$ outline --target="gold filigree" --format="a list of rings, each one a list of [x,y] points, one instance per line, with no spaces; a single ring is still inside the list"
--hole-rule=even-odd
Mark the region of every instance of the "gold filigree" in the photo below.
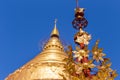
[[[97,39],[95,46],[92,48],[93,58],[95,60],[98,62],[99,61],[104,61],[103,56],[107,56],[103,53],[103,49],[102,48],[98,48],[99,39],[98,41]]]
[[[86,45],[88,45],[90,40],[91,40],[91,35],[88,34],[88,33],[84,31],[80,28],[80,32],[78,32],[75,36],[75,42],[79,44],[82,43]]]
[[[89,57],[89,54],[90,50],[89,52],[87,45],[84,49],[80,49],[77,45],[76,50],[77,51],[71,51],[75,54],[74,55],[73,57],[78,59],[78,61],[82,61],[80,60],[84,58],[82,57]]]

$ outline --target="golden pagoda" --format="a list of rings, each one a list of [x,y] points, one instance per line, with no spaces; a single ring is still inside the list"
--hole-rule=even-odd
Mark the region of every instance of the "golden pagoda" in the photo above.
[[[5,80],[63,80],[63,77],[59,75],[65,75],[64,71],[63,73],[64,67],[65,62],[62,60],[66,58],[66,54],[65,54],[63,45],[62,45],[60,40],[59,39],[59,33],[57,28],[56,27],[56,21],[55,24],[53,31],[52,31],[50,39],[48,41],[45,45],[42,52],[39,54],[33,59],[22,67],[14,72],[15,73],[10,74]]]

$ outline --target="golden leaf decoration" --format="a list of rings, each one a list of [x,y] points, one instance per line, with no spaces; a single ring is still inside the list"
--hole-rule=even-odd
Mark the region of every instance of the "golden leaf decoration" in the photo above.
[[[98,48],[99,40],[97,40],[95,45],[94,45],[92,49],[93,59],[97,61],[97,62],[102,61],[104,61],[103,56],[107,56],[103,53],[103,48]]]

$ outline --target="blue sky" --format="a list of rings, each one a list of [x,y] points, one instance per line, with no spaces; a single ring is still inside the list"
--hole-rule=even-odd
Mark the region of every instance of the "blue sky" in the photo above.
[[[57,25],[60,32],[60,36],[62,41],[67,44],[72,44],[74,48],[73,35],[75,34],[76,30],[72,27],[71,23],[74,18],[74,9],[76,5],[75,4],[75,0],[0,0],[0,80],[4,80],[5,77],[10,73],[11,73],[26,63],[40,53],[42,48],[42,43],[47,39],[48,39],[54,25],[54,19],[57,17],[58,21]],[[92,39],[89,47],[91,47],[97,39],[100,39],[100,44],[99,46],[104,48],[104,53],[106,53],[108,58],[111,58],[112,66],[113,69],[117,70],[118,73],[120,73],[120,41],[120,12],[120,0],[81,0],[79,1],[80,7],[84,7],[86,9],[85,14],[86,17],[89,22],[88,28],[84,29],[92,35]],[[119,80],[120,78],[120,77],[118,77],[114,80]]]

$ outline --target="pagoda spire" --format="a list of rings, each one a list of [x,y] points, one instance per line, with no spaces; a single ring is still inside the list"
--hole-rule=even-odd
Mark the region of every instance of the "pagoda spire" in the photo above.
[[[54,24],[54,29],[52,30],[50,38],[44,47],[43,51],[44,50],[51,48],[55,48],[56,48],[60,50],[64,51],[64,48],[60,40],[59,39],[59,32],[56,25],[57,21],[57,19],[55,19]],[[53,47],[53,46],[54,46],[55,47]]]
[[[57,21],[57,19],[55,19],[54,24],[54,28],[51,34],[51,38],[52,37],[54,36],[59,37],[59,32],[56,25]]]

